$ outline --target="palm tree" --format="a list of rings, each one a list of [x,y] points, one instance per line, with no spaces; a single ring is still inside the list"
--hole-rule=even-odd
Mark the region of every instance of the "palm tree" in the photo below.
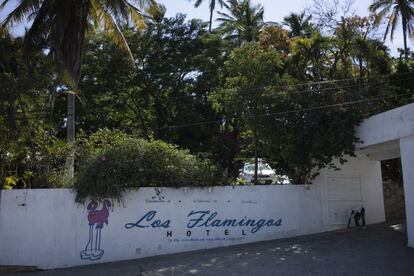
[[[228,3],[224,3],[225,8],[228,10],[229,14],[218,12],[221,17],[216,20],[221,22],[220,26],[224,31],[224,32],[230,34],[226,37],[231,38],[237,38],[239,45],[244,41],[249,42],[253,41],[257,38],[260,31],[264,24],[263,18],[264,16],[264,8],[260,5],[256,5],[252,6],[250,0],[229,0]]]
[[[378,26],[386,16],[388,19],[387,26],[384,35],[384,41],[390,33],[391,40],[393,40],[395,30],[401,16],[402,27],[403,31],[404,45],[405,58],[408,59],[407,36],[414,39],[414,30],[413,26],[414,14],[414,0],[374,0],[376,1],[369,6],[370,11],[375,13],[376,17],[375,24]]]
[[[303,81],[309,79],[313,81],[321,81],[324,75],[325,65],[328,59],[329,54],[328,52],[330,48],[331,43],[331,39],[322,35],[318,32],[314,32],[312,36],[308,38],[300,37],[295,39],[293,49],[293,61],[296,66],[297,78]]]
[[[0,25],[0,37],[5,36],[9,36],[10,32],[9,34],[9,30],[6,26]]]
[[[225,1],[223,0],[210,0],[209,9],[210,7],[210,13],[209,30],[210,34],[212,30],[212,24],[214,11],[216,7],[216,3],[218,3],[222,8],[225,3]],[[203,0],[196,0],[195,5],[197,8],[202,4]]]
[[[143,28],[145,24],[145,13],[155,14],[159,11],[156,0],[63,0],[21,0],[15,9],[9,13],[1,25],[3,29],[25,21],[33,21],[32,25],[26,33],[24,40],[24,54],[28,56],[45,48],[49,50],[51,55],[57,62],[60,74],[63,80],[74,92],[68,93],[67,135],[68,144],[73,145],[75,141],[75,97],[81,73],[83,51],[86,32],[101,29],[119,46],[127,51],[132,59],[131,52],[119,26],[120,22],[131,22],[139,28]],[[71,181],[74,176],[74,154],[73,149],[68,159],[68,177]],[[9,0],[0,0],[0,11],[8,4]]]
[[[304,36],[311,32],[312,32],[313,28],[311,21],[312,17],[311,15],[306,15],[306,12],[299,13],[301,14],[292,13],[288,16],[284,17],[282,24],[286,26],[290,29],[289,33],[291,37],[297,37]]]

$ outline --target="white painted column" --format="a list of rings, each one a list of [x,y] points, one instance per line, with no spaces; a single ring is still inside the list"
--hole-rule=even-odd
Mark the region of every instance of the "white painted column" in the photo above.
[[[403,138],[400,141],[400,146],[403,175],[404,186],[405,202],[406,213],[407,223],[408,246],[414,247],[414,135],[409,137]]]

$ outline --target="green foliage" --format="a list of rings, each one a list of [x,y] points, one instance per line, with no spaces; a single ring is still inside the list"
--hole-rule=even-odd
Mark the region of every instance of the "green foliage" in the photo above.
[[[81,133],[78,137],[77,142],[77,154],[76,158],[78,163],[78,167],[82,167],[88,164],[89,161],[88,158],[102,155],[103,153],[116,145],[127,143],[129,141],[134,138],[119,130],[110,130],[106,128],[93,133],[90,135],[86,135],[85,133]]]
[[[184,15],[180,14],[172,18],[165,18],[160,22],[150,23],[145,31],[140,33],[127,29],[124,32],[136,60],[135,67],[131,66],[126,57],[121,53],[106,39],[99,35],[89,37],[88,49],[85,53],[83,75],[80,84],[81,98],[85,104],[77,109],[78,128],[90,133],[106,127],[111,129],[115,128],[149,139],[154,138],[177,144],[194,152],[208,151],[215,146],[214,135],[218,130],[217,125],[203,126],[195,126],[191,128],[169,128],[170,125],[180,125],[190,121],[207,121],[216,120],[217,116],[207,101],[207,94],[221,84],[221,68],[225,58],[225,50],[222,39],[216,34],[208,34],[205,29],[206,25],[199,20],[186,21]],[[59,104],[61,110],[65,109],[65,103],[62,98]]]
[[[210,95],[210,100],[217,111],[236,116],[245,114],[254,115],[255,110],[255,106],[259,100],[264,99],[268,93],[267,89],[269,86],[278,84],[280,79],[279,75],[282,73],[281,62],[277,49],[263,49],[256,44],[248,43],[241,48],[234,49],[231,53],[225,65],[226,69],[228,75],[222,88]]]
[[[263,107],[270,113],[276,113],[280,110],[291,111],[287,113],[281,113],[277,116],[259,118],[258,122],[260,139],[262,139],[261,156],[270,160],[272,165],[285,175],[289,175],[293,182],[298,184],[309,183],[316,176],[315,172],[322,168],[333,166],[332,162],[334,158],[344,159],[347,154],[353,156],[354,145],[358,140],[355,136],[355,128],[363,118],[363,113],[359,107],[351,106],[340,106],[332,108],[317,109],[321,106],[334,106],[340,104],[342,96],[350,101],[354,100],[352,94],[345,90],[341,93],[345,96],[337,94],[320,93],[315,88],[316,92],[299,93],[292,91],[288,92],[283,99],[273,99],[273,104]],[[304,111],[302,107],[307,107]]]
[[[124,155],[129,156],[142,167],[145,159],[154,167],[157,162],[163,169],[156,178],[148,172],[143,176],[133,172],[147,182],[131,182],[127,185],[198,185],[223,183],[220,176],[213,183],[204,171],[217,171],[205,160],[210,159],[221,167],[228,176],[236,177],[241,162],[254,156],[255,144],[260,157],[265,159],[281,174],[289,175],[296,183],[310,182],[318,168],[331,166],[333,159],[353,154],[354,128],[361,119],[413,101],[414,78],[413,53],[409,61],[391,57],[388,49],[372,32],[375,26],[373,16],[341,18],[328,30],[318,28],[307,14],[293,14],[284,21],[287,26],[263,23],[263,11],[261,7],[251,5],[251,1],[235,0],[228,3],[227,14],[220,14],[222,26],[209,33],[206,24],[200,20],[188,20],[181,14],[171,18],[158,17],[147,22],[147,28],[140,33],[126,26],[121,29],[134,57],[134,63],[109,39],[101,33],[90,34],[86,37],[82,71],[77,98],[83,105],[77,105],[76,116],[78,135],[75,166],[78,179],[93,179],[92,166],[105,168],[99,179],[103,181],[103,189],[97,181],[91,189],[93,196],[98,197],[108,194],[119,196],[126,187],[119,181],[106,182],[106,176],[114,166],[116,172],[122,164],[133,166]],[[69,150],[62,141],[66,140],[67,120],[67,87],[61,84],[55,67],[42,52],[33,57],[29,64],[22,61],[22,41],[11,37],[1,29],[0,58],[0,132],[0,186],[5,183],[24,182],[26,187],[65,187],[63,167]],[[206,153],[208,157],[189,157],[178,149],[159,142],[146,142],[138,138],[174,144],[195,154]],[[170,160],[186,163],[182,167],[169,170]],[[133,155],[130,151],[134,146],[143,155]],[[98,158],[111,155],[110,163]],[[188,165],[192,159],[200,168]],[[189,166],[194,173],[183,170]],[[205,180],[196,178],[204,175]]]
[[[292,38],[293,37],[305,36],[315,31],[315,27],[311,22],[312,17],[311,15],[307,15],[305,11],[304,11],[300,13],[292,13],[288,16],[284,17],[282,24],[288,27],[289,29],[289,34]]]
[[[42,53],[34,57],[29,64],[22,59],[22,40],[4,36],[0,40],[0,130],[2,134],[0,138],[0,186],[9,179],[16,179],[20,187],[32,188],[53,187],[61,187],[65,185],[63,178],[63,168],[67,152],[67,146],[54,136],[55,130],[50,107],[50,99],[55,97],[58,84],[54,74],[52,65]]]
[[[408,37],[412,39],[414,38],[414,26],[413,22],[414,18],[414,5],[412,0],[376,0],[369,6],[369,10],[375,14],[375,23],[378,27],[385,19],[387,19],[386,26],[384,34],[384,40],[390,35],[392,41],[393,39],[396,28],[400,20],[402,24],[404,46],[404,53],[407,60],[408,58],[409,50],[407,46],[407,39]]]
[[[225,4],[225,0],[211,0],[209,1],[210,15],[209,28],[209,32],[211,32],[212,31],[213,17],[214,12],[216,8],[216,4],[220,5],[221,9]],[[195,7],[199,7],[203,2],[203,0],[195,0]]]
[[[263,6],[259,4],[253,6],[251,0],[229,0],[223,5],[229,13],[219,12],[217,13],[221,16],[217,20],[220,24],[219,29],[226,34],[225,38],[232,40],[239,46],[246,42],[256,41],[260,32],[261,28],[264,24],[263,17],[264,19],[264,10]]]
[[[80,168],[74,187],[77,201],[82,201],[89,196],[96,199],[113,198],[121,199],[124,190],[142,187],[170,187],[193,186],[211,186],[223,184],[225,181],[216,166],[211,163],[208,159],[190,154],[188,150],[181,150],[176,146],[160,141],[147,141],[129,136],[118,131],[112,132],[107,129],[94,134],[82,144],[84,153],[89,153],[87,160]]]
[[[254,128],[256,121],[254,117],[259,114],[258,105],[268,100],[269,93],[273,93],[269,89],[272,85],[281,84],[282,64],[278,50],[274,48],[263,49],[254,43],[246,43],[243,47],[234,49],[225,64],[226,74],[227,76],[224,82],[223,87],[210,94],[209,100],[214,108],[222,117],[224,125],[223,126],[225,153],[223,157],[225,166],[228,167],[228,176],[235,176],[238,169],[234,161],[242,148],[250,145],[249,138],[242,140],[242,134],[248,132]],[[252,119],[244,119],[249,116]]]
[[[9,176],[4,179],[2,187],[0,187],[0,188],[4,189],[9,190],[16,188],[18,180],[17,178],[13,176]]]
[[[302,110],[306,108],[335,105],[344,100],[354,100],[358,98],[352,95],[352,91],[338,89],[337,93],[321,93],[320,89],[330,89],[329,85],[306,86],[306,91],[298,85],[299,91],[293,89],[295,83],[290,76],[285,75],[280,57],[276,49],[269,47],[262,48],[261,44],[245,44],[242,48],[234,50],[230,56],[230,60],[226,62],[226,68],[229,76],[224,85],[225,89],[219,90],[210,97],[213,104],[229,118],[238,118],[243,129],[239,134],[238,141],[244,140],[246,144],[241,150],[239,154],[245,158],[253,157],[257,149],[259,157],[266,157],[279,173],[289,175],[295,183],[308,183],[314,178],[313,172],[321,168],[332,165],[332,159],[337,158],[343,159],[344,155],[352,155],[354,150],[354,143],[358,140],[354,136],[355,126],[361,121],[363,113],[357,108],[346,106],[321,110]],[[321,46],[314,46],[326,43],[319,34],[309,39],[301,38],[300,45],[313,50],[302,53],[301,58],[312,62],[313,71],[309,77],[320,78],[323,73],[321,66],[322,53],[325,48]],[[254,143],[255,138],[259,142],[256,149]],[[290,111],[284,114],[283,110]]]

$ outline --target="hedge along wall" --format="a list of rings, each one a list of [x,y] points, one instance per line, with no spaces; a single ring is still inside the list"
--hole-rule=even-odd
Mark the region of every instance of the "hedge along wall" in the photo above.
[[[289,237],[326,231],[346,227],[346,213],[349,208],[357,208],[363,205],[366,209],[368,223],[384,222],[384,209],[382,197],[381,174],[378,162],[373,162],[359,157],[348,163],[338,172],[325,170],[312,185],[256,186],[197,188],[143,188],[125,195],[123,203],[105,201],[98,204],[88,201],[84,205],[75,203],[72,191],[65,189],[31,190],[19,190],[1,191],[0,204],[0,265],[27,265],[47,269],[131,259],[164,254]]]

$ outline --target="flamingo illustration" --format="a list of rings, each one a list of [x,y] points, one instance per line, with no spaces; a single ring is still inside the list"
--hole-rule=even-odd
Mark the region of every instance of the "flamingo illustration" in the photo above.
[[[103,205],[101,210],[96,210],[99,204],[95,201],[91,201],[87,207],[88,212],[89,232],[89,238],[84,250],[80,252],[81,259],[94,261],[99,259],[103,256],[104,252],[101,248],[101,231],[105,223],[108,226],[109,209],[113,204],[108,200],[104,200]],[[95,231],[95,237],[93,236]]]

